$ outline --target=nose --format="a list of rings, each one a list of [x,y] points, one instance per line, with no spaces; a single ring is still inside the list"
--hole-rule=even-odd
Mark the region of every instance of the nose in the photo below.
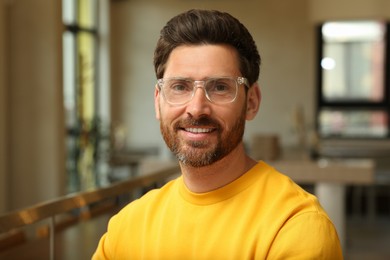
[[[207,99],[205,90],[203,84],[196,84],[195,86],[194,95],[190,102],[187,105],[187,113],[191,114],[193,117],[197,117],[205,115],[209,115],[211,111],[210,108],[211,102]]]

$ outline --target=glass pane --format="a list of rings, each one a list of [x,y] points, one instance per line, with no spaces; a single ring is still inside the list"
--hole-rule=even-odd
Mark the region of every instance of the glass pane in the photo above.
[[[322,83],[322,95],[326,101],[366,101],[379,102],[384,99],[384,73],[385,43],[384,39],[385,29],[385,25],[379,22],[326,22],[322,28],[323,41],[324,39],[323,56],[321,63],[323,80]]]
[[[80,117],[83,121],[88,122],[92,122],[94,116],[95,90],[95,65],[94,52],[95,50],[94,35],[90,33],[80,32],[78,35],[78,55],[79,77],[79,88],[80,88],[78,93],[80,101],[79,103],[80,107]]]
[[[67,25],[76,23],[76,0],[63,0],[62,3],[62,15],[63,23]]]
[[[389,120],[386,111],[351,111],[329,110],[331,109],[321,111],[320,116],[320,135],[323,137],[366,137],[379,138],[386,137],[388,133],[387,125]]]
[[[79,26],[85,28],[92,28],[96,27],[96,23],[97,5],[97,1],[95,0],[79,0]]]
[[[76,51],[75,46],[75,38],[73,34],[69,32],[64,32],[63,37],[63,92],[64,96],[65,118],[66,126],[69,128],[74,127],[77,123],[77,118],[76,95],[76,73],[75,75],[76,67],[76,62],[75,55]]]

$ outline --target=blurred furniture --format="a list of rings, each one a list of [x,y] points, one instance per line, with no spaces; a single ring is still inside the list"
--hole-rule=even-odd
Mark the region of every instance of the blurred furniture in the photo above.
[[[281,155],[279,138],[277,134],[254,134],[252,137],[251,142],[250,153],[252,157],[258,159],[256,160],[272,161],[278,159]]]
[[[273,162],[271,165],[281,172],[288,176],[298,184],[314,184],[314,192],[319,201],[330,217],[335,225],[343,248],[345,248],[345,211],[346,207],[345,202],[345,186],[348,184],[373,184],[375,180],[374,176],[375,170],[375,163],[371,160],[330,160],[322,159],[317,161],[307,160],[281,160]]]
[[[110,182],[114,182],[124,180],[133,177],[137,176],[139,172],[139,166],[141,165],[142,161],[146,159],[151,156],[154,156],[158,154],[158,147],[134,148],[123,147],[120,149],[112,149],[109,156],[109,162],[111,169],[111,171],[108,177]],[[125,172],[119,170],[119,168],[123,168],[127,168]]]
[[[355,214],[361,214],[363,211],[363,198],[365,200],[367,216],[370,221],[375,221],[377,213],[378,202],[377,199],[380,196],[385,198],[389,201],[388,210],[390,210],[390,140],[386,139],[322,139],[318,148],[318,155],[323,158],[336,159],[336,158],[347,159],[372,159],[375,163],[375,168],[374,183],[367,185],[355,185],[351,187],[353,210]]]

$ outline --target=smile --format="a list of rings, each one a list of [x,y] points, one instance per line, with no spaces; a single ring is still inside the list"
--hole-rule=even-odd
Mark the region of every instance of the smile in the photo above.
[[[193,133],[209,133],[213,131],[213,129],[211,128],[185,128],[185,131]]]

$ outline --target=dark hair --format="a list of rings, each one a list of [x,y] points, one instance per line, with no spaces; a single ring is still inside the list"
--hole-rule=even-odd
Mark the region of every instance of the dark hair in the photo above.
[[[245,26],[237,19],[227,13],[214,10],[190,10],[171,18],[160,32],[160,36],[154,54],[154,65],[157,78],[162,78],[164,74],[166,64],[170,54],[174,48],[183,45],[218,44],[227,44],[233,47],[238,51],[240,61],[240,70],[243,76],[246,77],[251,85],[258,80],[261,61],[256,45],[251,35]]]

